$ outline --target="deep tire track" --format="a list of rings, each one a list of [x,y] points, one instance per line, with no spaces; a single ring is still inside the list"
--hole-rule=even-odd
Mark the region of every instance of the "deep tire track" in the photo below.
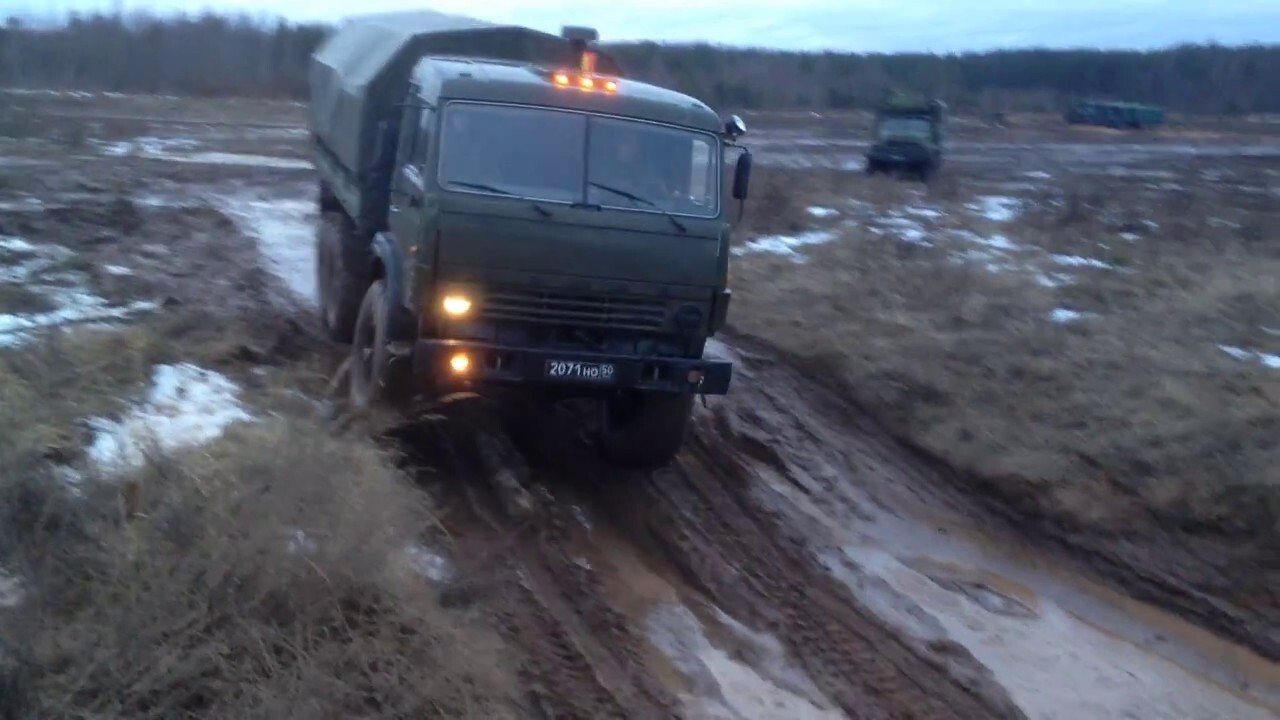
[[[865,607],[819,563],[812,552],[779,517],[754,500],[751,489],[756,481],[749,463],[754,455],[776,455],[767,444],[743,454],[732,436],[721,436],[704,421],[697,423],[679,464],[651,474],[622,473],[570,444],[559,444],[539,458],[549,466],[547,473],[592,494],[597,508],[637,547],[657,548],[686,585],[704,594],[714,604],[748,626],[774,634],[818,689],[851,718],[878,720],[888,718],[957,718],[962,719],[1024,717],[1003,691],[981,683],[971,684],[949,671],[946,660],[917,650]],[[545,438],[569,433],[544,422],[537,433]],[[787,463],[777,455],[770,467],[783,472]]]
[[[480,558],[474,567],[464,567],[464,572],[499,578],[488,607],[502,635],[524,654],[519,670],[541,715],[558,718],[676,718],[679,704],[646,666],[639,641],[624,616],[609,603],[598,573],[574,554],[575,542],[570,529],[574,520],[544,493],[540,502],[529,496],[517,504],[509,497],[513,478],[523,488],[532,487],[527,466],[507,438],[478,407],[453,409],[451,426],[445,435],[417,434],[401,442],[435,444],[437,451],[453,459],[452,473],[467,489],[469,513],[453,519],[462,549],[461,555]],[[520,533],[522,541],[506,543],[498,562],[486,548],[502,537]]]
[[[953,718],[1018,717],[1012,706],[997,706],[962,689],[936,663],[919,656],[882,622],[861,610],[856,600],[813,560],[807,551],[780,540],[775,523],[747,501],[741,465],[722,448],[705,442],[700,434],[694,437],[684,469],[651,478],[643,488],[653,507],[649,533],[667,545],[672,559],[703,557],[699,562],[680,562],[684,572],[696,575],[695,565],[705,566],[727,559],[739,568],[736,581],[704,576],[700,578],[717,604],[743,621],[766,629],[776,635],[822,692],[852,718],[875,720],[887,718]],[[675,533],[659,528],[681,528]]]

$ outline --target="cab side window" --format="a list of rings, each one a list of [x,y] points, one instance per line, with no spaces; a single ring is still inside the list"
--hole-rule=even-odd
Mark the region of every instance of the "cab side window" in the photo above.
[[[421,170],[427,163],[434,112],[428,108],[420,108],[415,119],[413,144],[409,158],[409,163]]]
[[[417,148],[419,118],[423,111],[416,87],[411,87],[404,104],[399,123],[399,135],[396,158],[397,166],[402,166],[407,163],[411,163]]]

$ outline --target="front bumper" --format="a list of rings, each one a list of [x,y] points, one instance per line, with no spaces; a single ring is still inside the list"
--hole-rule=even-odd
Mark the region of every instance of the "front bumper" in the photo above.
[[[927,163],[932,160],[932,154],[925,149],[907,146],[874,146],[866,153],[867,160],[884,164],[910,165]]]
[[[415,342],[413,357],[414,376],[441,388],[469,387],[476,384],[517,385],[561,388],[578,391],[629,389],[647,391],[696,393],[710,395],[727,394],[732,374],[732,362],[684,358],[623,356],[584,352],[510,347],[480,342],[457,340],[429,339]],[[577,377],[552,377],[547,370],[550,362],[565,363],[610,363],[615,370],[608,380],[596,380]],[[465,353],[470,361],[466,372],[455,372],[449,362],[458,353]]]

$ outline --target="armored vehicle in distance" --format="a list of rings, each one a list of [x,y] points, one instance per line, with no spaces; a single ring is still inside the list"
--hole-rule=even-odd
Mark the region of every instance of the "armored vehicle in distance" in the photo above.
[[[1069,124],[1091,125],[1119,129],[1141,129],[1158,127],[1164,123],[1165,118],[1163,110],[1157,107],[1125,102],[1112,102],[1087,100],[1079,102],[1070,108],[1063,116]]]

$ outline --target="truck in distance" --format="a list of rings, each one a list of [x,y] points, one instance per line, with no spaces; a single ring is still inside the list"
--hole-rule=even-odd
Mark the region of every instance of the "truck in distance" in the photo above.
[[[946,105],[939,99],[926,101],[898,96],[887,99],[877,110],[872,131],[872,143],[866,154],[866,172],[871,175],[881,172],[913,175],[926,182],[941,166],[943,155],[944,125]]]
[[[604,456],[620,464],[649,467],[665,464],[680,450],[695,397],[728,392],[732,363],[703,357],[708,339],[725,326],[731,295],[727,282],[730,239],[726,194],[742,203],[747,196],[752,155],[736,141],[747,129],[737,115],[724,119],[693,97],[627,78],[608,54],[594,47],[594,30],[566,27],[561,36],[425,11],[372,16],[342,26],[312,57],[310,117],[322,217],[317,234],[317,276],[322,325],[333,340],[350,343],[351,401],[358,406],[436,396],[459,390],[513,385],[544,401],[594,397],[601,407],[597,443]],[[730,153],[738,154],[733,173],[725,172]]]

